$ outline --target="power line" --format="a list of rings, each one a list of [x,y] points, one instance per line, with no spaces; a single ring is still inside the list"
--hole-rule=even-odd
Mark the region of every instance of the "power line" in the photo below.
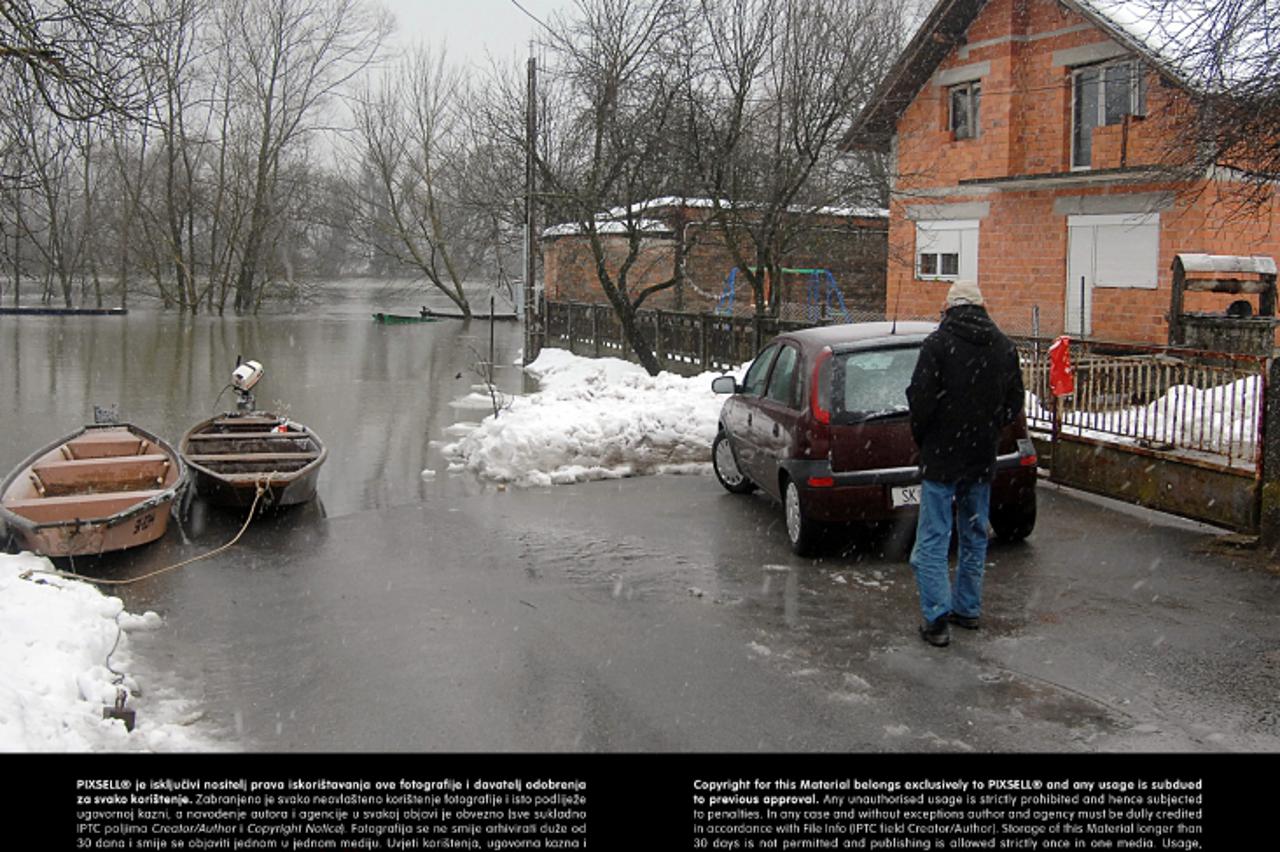
[[[551,27],[535,15],[517,0],[509,0],[516,8],[533,21],[554,36],[557,34]]]

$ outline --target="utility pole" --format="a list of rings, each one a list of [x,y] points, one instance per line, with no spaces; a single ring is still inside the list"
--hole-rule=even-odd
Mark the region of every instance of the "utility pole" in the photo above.
[[[534,198],[536,186],[536,138],[537,134],[536,73],[536,62],[530,44],[530,54],[527,65],[526,119],[525,218],[524,312],[525,334],[523,361],[526,365],[538,357],[543,341],[543,317],[542,305],[535,286],[537,242],[534,225]]]

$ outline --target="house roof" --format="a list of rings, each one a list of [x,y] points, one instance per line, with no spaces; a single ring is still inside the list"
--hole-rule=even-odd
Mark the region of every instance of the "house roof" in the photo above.
[[[733,207],[733,203],[728,201],[717,202],[711,199],[690,197],[664,196],[632,204],[628,207],[616,207],[595,216],[595,232],[601,234],[629,234],[633,232],[652,235],[673,234],[673,227],[669,222],[654,218],[644,218],[641,214],[651,214],[670,209],[713,209],[718,206]],[[890,211],[882,208],[790,205],[787,209],[788,213],[851,219],[887,219]],[[549,226],[543,230],[541,236],[547,238],[585,234],[588,230],[583,222],[568,222]],[[739,209],[750,206],[738,204]]]
[[[1214,48],[1223,41],[1223,32],[1233,25],[1212,12],[1216,0],[1187,0],[1177,3],[1164,3],[1157,0],[1059,0],[1063,5],[1076,11],[1113,39],[1136,53],[1166,76],[1184,86],[1197,89],[1198,65],[1210,55],[1222,58]],[[864,148],[887,151],[900,117],[952,49],[966,43],[966,31],[984,7],[987,0],[938,0],[843,140],[843,149]],[[1264,21],[1251,20],[1243,22],[1251,37],[1235,40],[1234,49],[1217,70],[1216,86],[1227,84],[1233,79],[1246,79],[1264,65]]]

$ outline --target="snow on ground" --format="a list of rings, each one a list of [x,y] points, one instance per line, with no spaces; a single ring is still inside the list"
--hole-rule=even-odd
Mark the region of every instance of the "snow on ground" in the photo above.
[[[711,391],[712,372],[689,378],[665,372],[651,378],[640,366],[614,358],[590,359],[561,350],[546,348],[526,370],[540,380],[538,392],[516,398],[495,417],[491,415],[443,448],[453,471],[465,470],[495,481],[521,485],[542,486],[649,473],[701,473],[710,471],[710,453],[719,412],[726,398]]]
[[[54,576],[49,560],[26,553],[0,556],[0,752],[211,751],[226,747],[191,724],[199,719],[189,702],[133,671],[129,634],[157,628],[162,622],[154,611],[140,616],[126,612],[122,601],[85,582]],[[528,370],[540,380],[540,391],[510,401],[509,406],[479,423],[460,423],[446,431],[457,441],[445,448],[454,466],[502,482],[537,485],[616,477],[648,472],[702,472],[709,469],[710,448],[723,398],[711,392],[712,373],[689,379],[665,373],[651,378],[639,367],[617,359],[588,359],[549,349]],[[103,707],[114,706],[118,686],[129,690],[127,706],[136,711],[136,729],[127,732],[123,721],[103,719]],[[459,408],[491,408],[489,395],[481,392],[459,402]]]
[[[155,629],[162,621],[154,611],[140,616],[125,612],[121,599],[104,595],[88,583],[36,573],[54,568],[47,559],[24,553],[16,555],[0,554],[0,751],[53,752],[110,751],[208,751],[215,747],[187,725],[196,720],[187,703],[141,682],[131,671],[129,633]],[[129,733],[122,721],[103,719],[103,707],[115,705],[118,683],[129,691],[128,707],[137,711],[135,729]]]

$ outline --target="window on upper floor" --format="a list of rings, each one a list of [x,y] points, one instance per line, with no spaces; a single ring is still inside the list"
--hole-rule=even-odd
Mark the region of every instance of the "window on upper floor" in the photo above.
[[[916,278],[930,280],[956,280],[962,278],[973,280],[977,279],[978,220],[938,220],[916,222]]]
[[[964,139],[978,137],[981,84],[976,81],[949,87],[949,127],[955,139]]]
[[[1092,160],[1092,140],[1094,127],[1121,124],[1128,115],[1144,115],[1146,94],[1145,74],[1140,63],[1132,59],[1077,69],[1073,75],[1072,168],[1089,168]]]

